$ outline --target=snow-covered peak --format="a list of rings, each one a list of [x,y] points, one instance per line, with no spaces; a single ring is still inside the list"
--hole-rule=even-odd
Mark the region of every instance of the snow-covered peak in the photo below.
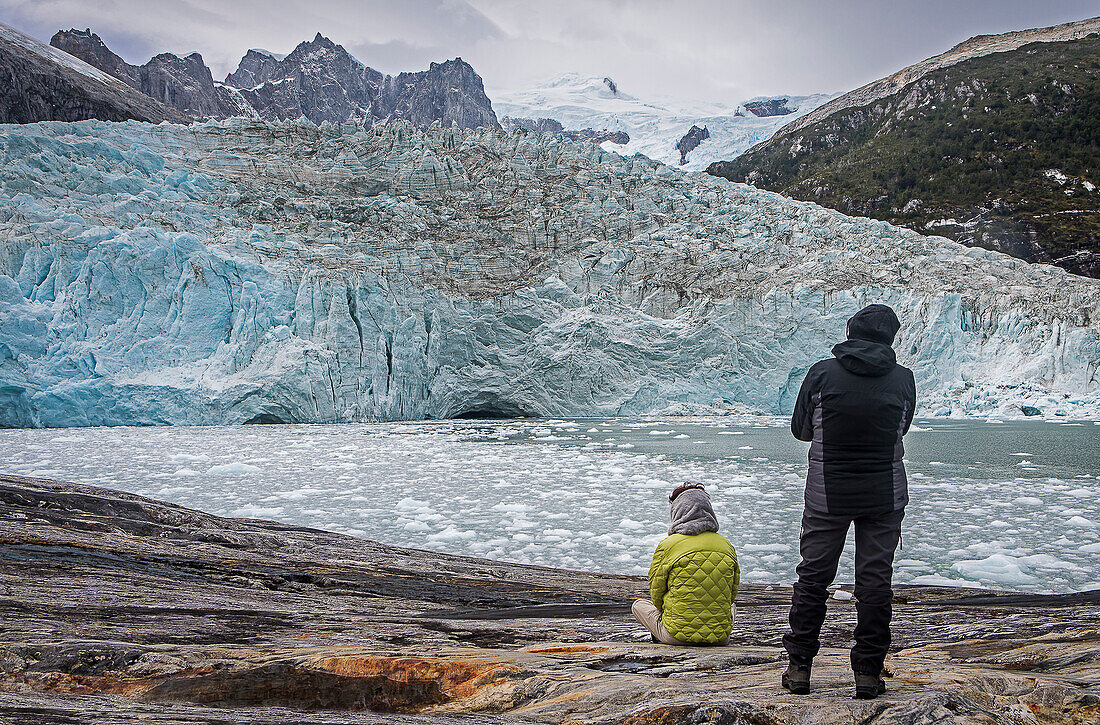
[[[542,90],[555,95],[570,96],[578,99],[587,97],[628,101],[636,100],[633,96],[624,93],[612,78],[605,76],[586,76],[576,72],[568,72],[555,77],[537,86],[534,91]]]
[[[712,162],[736,157],[752,146],[768,138],[783,125],[831,99],[833,95],[819,94],[807,96],[760,96],[735,105],[705,101],[686,102],[676,99],[656,97],[641,99],[624,92],[608,78],[571,72],[563,74],[530,89],[490,92],[497,115],[515,118],[553,118],[568,130],[592,129],[627,132],[631,140],[626,146],[605,142],[604,148],[625,154],[640,153],[670,165],[680,165],[679,141],[694,126],[707,127],[711,136],[691,152],[682,168],[695,171],[703,170]],[[790,114],[762,115],[745,110],[746,105],[755,103],[773,106],[784,100]]]

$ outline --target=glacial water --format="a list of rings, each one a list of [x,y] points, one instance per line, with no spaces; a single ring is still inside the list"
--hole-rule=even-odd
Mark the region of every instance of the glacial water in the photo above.
[[[745,581],[788,584],[794,577],[807,445],[792,439],[784,419],[748,417],[475,421],[324,425],[0,430],[0,471],[114,487],[222,515],[276,519],[396,544],[511,561],[577,569],[642,574],[667,525],[667,492],[680,481],[698,481],[711,491],[723,532],[737,547]],[[1076,591],[1100,587],[1100,423],[1023,421],[1001,423],[937,419],[918,421],[906,439],[911,500],[896,561],[897,582],[960,585],[1040,592]],[[852,581],[850,544],[837,582]]]

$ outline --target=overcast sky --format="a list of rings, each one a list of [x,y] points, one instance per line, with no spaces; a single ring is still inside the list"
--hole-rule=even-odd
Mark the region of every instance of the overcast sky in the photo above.
[[[1100,0],[771,0],[397,0],[0,0],[0,20],[45,41],[59,28],[92,28],[116,54],[138,65],[157,52],[201,52],[217,79],[225,78],[248,48],[259,47],[283,54],[318,32],[343,45],[363,63],[387,73],[425,69],[429,62],[462,56],[483,76],[488,91],[527,88],[567,71],[614,78],[625,92],[644,98],[657,96],[734,103],[755,95],[846,91],[942,51],[970,36],[1052,25],[1100,15]]]

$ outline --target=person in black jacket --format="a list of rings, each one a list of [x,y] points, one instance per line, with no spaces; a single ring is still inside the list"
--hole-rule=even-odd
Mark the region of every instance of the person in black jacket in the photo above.
[[[855,524],[855,591],[857,622],[851,658],[858,698],[874,698],[886,690],[880,675],[890,641],[892,563],[908,498],[902,439],[911,425],[915,404],[915,383],[911,370],[898,364],[891,344],[901,325],[892,308],[875,303],[859,311],[848,321],[846,341],[832,347],[834,357],[814,364],[807,373],[797,398],[791,422],[794,437],[811,443],[800,542],[801,555],[789,618],[790,630],[782,640],[791,660],[781,684],[795,694],[808,694],[811,664],[820,647],[819,636],[826,612],[827,586],[833,582],[850,524]]]

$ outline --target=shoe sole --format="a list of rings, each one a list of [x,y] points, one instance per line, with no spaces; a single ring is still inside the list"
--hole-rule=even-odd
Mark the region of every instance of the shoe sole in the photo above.
[[[810,693],[810,688],[809,684],[802,685],[798,684],[793,685],[788,682],[781,682],[782,686],[792,694],[801,695],[805,695]]]

